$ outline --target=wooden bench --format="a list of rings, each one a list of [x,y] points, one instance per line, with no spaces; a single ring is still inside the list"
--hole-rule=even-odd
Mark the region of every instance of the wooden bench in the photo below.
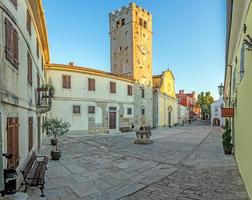
[[[31,156],[30,156],[29,160],[21,171],[22,174],[24,178],[25,189],[24,192],[26,192],[27,188],[32,187],[38,187],[41,191],[41,197],[43,197],[45,196],[43,191],[44,189],[45,179],[44,181],[45,175],[45,171],[46,173],[47,167],[48,157],[44,156],[36,156],[34,152],[33,151]]]

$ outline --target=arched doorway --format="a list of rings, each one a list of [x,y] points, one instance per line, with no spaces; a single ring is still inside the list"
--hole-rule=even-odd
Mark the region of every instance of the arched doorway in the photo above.
[[[213,126],[220,126],[220,120],[218,118],[214,118],[213,121]]]

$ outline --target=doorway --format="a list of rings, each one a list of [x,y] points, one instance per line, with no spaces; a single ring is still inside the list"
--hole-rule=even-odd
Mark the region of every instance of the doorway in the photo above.
[[[37,138],[38,152],[41,146],[41,117],[37,117]]]
[[[168,124],[170,128],[171,126],[171,112],[169,110],[168,115]]]
[[[109,112],[109,129],[116,129],[116,112]]]

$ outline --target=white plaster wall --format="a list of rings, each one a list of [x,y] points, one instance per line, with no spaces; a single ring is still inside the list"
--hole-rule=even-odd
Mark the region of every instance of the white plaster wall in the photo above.
[[[116,129],[119,129],[119,103],[123,104],[124,111],[123,113],[125,118],[132,118],[134,110],[133,102],[134,96],[128,96],[128,92],[127,88],[129,84],[133,87],[133,83],[128,82],[95,75],[91,75],[82,73],[54,70],[48,70],[47,74],[49,82],[53,85],[55,89],[55,93],[52,104],[52,108],[50,112],[50,118],[55,118],[56,117],[68,122],[71,124],[70,131],[82,131],[86,132],[88,129],[88,116],[92,115],[95,119],[95,123],[101,124],[103,122],[102,118],[104,114],[101,107],[96,103],[103,102],[107,103],[106,113],[108,114],[109,107],[117,107],[117,114]],[[62,75],[71,75],[71,89],[62,89]],[[95,91],[88,91],[88,78],[95,78]],[[110,81],[116,82],[116,93],[114,94],[110,93]],[[81,114],[73,114],[73,105],[81,105]],[[88,106],[95,106],[95,114],[88,114]],[[127,109],[128,107],[132,108],[132,115],[127,115]]]
[[[224,105],[224,101],[222,98],[218,100],[211,104],[211,124],[213,124],[213,122],[214,118],[218,118],[220,121],[220,126],[224,125],[225,121],[226,120],[222,117],[221,116],[221,105]]]
[[[179,104],[178,105],[178,122],[181,123],[184,121],[188,121],[189,117],[189,112],[188,108]]]
[[[7,117],[19,117],[19,121],[20,125],[19,130],[19,155],[20,157],[18,170],[20,169],[28,155],[28,117],[33,117],[33,150],[37,149],[37,116],[35,102],[35,90],[37,86],[37,72],[40,77],[41,86],[44,80],[44,72],[41,65],[42,51],[40,47],[40,55],[38,59],[36,51],[37,47],[37,41],[36,43],[37,35],[33,23],[31,27],[31,37],[26,28],[26,17],[28,6],[26,0],[18,1],[18,5],[17,10],[10,0],[2,0],[0,3],[0,87],[1,109],[0,109],[2,118],[1,121],[1,128],[0,137],[2,137],[3,145],[3,152],[7,152],[7,136],[6,129]],[[5,25],[4,23],[6,17],[9,20],[18,32],[19,40],[19,65],[17,70],[5,57]],[[27,51],[29,51],[32,58],[33,75],[32,73],[33,80],[32,81],[34,85],[30,86],[27,80]],[[3,162],[3,166],[0,166],[0,172],[2,173],[1,167],[6,168],[6,161],[4,158]],[[41,129],[42,139],[44,136]]]
[[[85,74],[83,73],[73,72],[54,70],[47,70],[47,74],[49,82],[51,82],[55,89],[55,99],[60,98],[65,98],[73,100],[81,100],[98,101],[119,102],[132,103],[134,98],[133,95],[128,97],[127,90],[127,85],[131,85],[133,89],[133,83],[105,77],[101,76]],[[62,75],[71,75],[71,89],[66,89],[62,88]],[[95,78],[95,91],[88,91],[88,78]],[[110,93],[110,81],[116,82],[116,94]]]
[[[169,96],[158,93],[158,111],[159,109],[158,115],[159,113],[158,122],[158,126],[168,126],[169,124],[168,112],[169,114],[168,107],[170,106],[172,107],[171,118],[171,124],[172,126],[176,123],[178,122],[178,105],[176,99],[169,97]]]

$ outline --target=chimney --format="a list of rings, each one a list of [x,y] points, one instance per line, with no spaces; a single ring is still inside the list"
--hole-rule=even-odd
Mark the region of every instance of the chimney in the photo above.
[[[179,94],[184,94],[184,90],[179,90]]]
[[[74,66],[74,63],[73,62],[69,62],[69,66],[72,67]]]

